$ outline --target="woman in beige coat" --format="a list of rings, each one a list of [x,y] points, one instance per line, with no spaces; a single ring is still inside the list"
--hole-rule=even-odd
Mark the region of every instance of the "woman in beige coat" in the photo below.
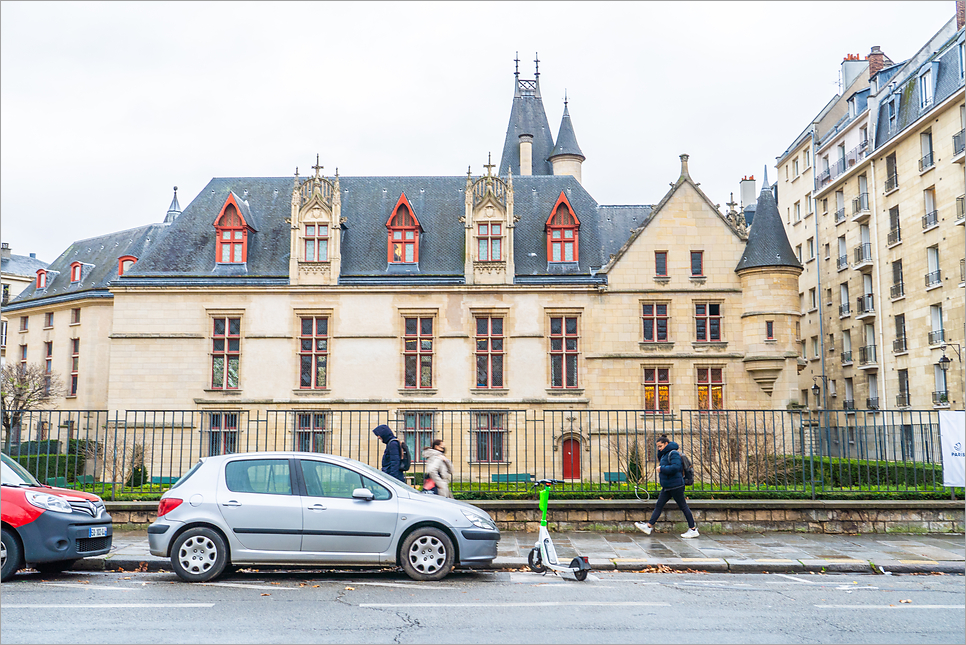
[[[424,472],[431,477],[438,487],[438,494],[445,497],[454,498],[448,486],[452,480],[454,469],[452,462],[445,455],[445,444],[443,439],[434,439],[432,447],[424,449],[422,456],[424,461]]]

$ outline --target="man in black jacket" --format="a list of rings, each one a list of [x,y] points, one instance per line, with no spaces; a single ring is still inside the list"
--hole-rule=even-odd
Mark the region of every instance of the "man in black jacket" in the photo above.
[[[679,447],[677,443],[670,441],[666,435],[661,435],[656,442],[660,463],[657,469],[662,489],[653,512],[648,522],[635,522],[635,526],[644,533],[650,535],[656,522],[659,518],[667,501],[672,497],[685,516],[689,527],[688,531],[682,534],[682,538],[693,538],[699,536],[693,516],[687,504],[685,496],[685,486],[683,474],[684,466],[680,455],[677,451]]]
[[[373,429],[373,433],[381,439],[386,446],[382,458],[381,471],[395,478],[404,483],[407,483],[401,467],[402,463],[402,449],[399,441],[394,435],[389,426],[382,424]]]

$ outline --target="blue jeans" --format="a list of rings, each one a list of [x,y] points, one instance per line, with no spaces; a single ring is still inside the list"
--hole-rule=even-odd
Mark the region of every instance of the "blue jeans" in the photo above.
[[[649,525],[654,526],[655,522],[659,519],[664,507],[671,497],[677,504],[679,509],[683,512],[687,521],[689,528],[695,528],[695,523],[691,512],[687,504],[685,497],[685,488],[684,486],[672,489],[662,489],[653,512],[648,522]]]

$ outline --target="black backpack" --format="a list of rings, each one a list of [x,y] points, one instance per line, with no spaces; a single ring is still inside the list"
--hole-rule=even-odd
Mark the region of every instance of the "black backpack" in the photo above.
[[[409,470],[411,466],[411,456],[408,447],[406,443],[397,439],[396,440],[400,447],[400,469],[403,473]]]
[[[682,461],[683,471],[683,477],[685,486],[693,486],[694,482],[694,469],[691,461],[682,451],[678,450],[676,452],[678,453]]]

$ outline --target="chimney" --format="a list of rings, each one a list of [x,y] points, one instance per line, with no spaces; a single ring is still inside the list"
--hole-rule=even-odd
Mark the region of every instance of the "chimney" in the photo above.
[[[532,146],[533,136],[529,134],[519,134],[520,146],[520,174],[524,176],[528,176],[532,175]]]
[[[842,84],[841,91],[844,92],[859,75],[862,71],[871,62],[862,60],[858,54],[847,54],[843,60],[841,71],[841,78]]]
[[[957,30],[962,30],[966,21],[966,1],[962,0],[957,0],[956,5],[956,18]]]
[[[0,245],[0,256],[3,259],[11,259],[12,252],[9,243],[3,241]]]
[[[29,255],[30,258],[36,259],[36,253],[32,252],[30,252]]]
[[[873,46],[870,53],[867,57],[869,64],[869,75],[871,79],[873,77],[885,67],[885,56],[879,46]]]
[[[757,204],[757,200],[756,183],[753,175],[743,177],[740,183],[740,192],[742,211],[747,206]]]

